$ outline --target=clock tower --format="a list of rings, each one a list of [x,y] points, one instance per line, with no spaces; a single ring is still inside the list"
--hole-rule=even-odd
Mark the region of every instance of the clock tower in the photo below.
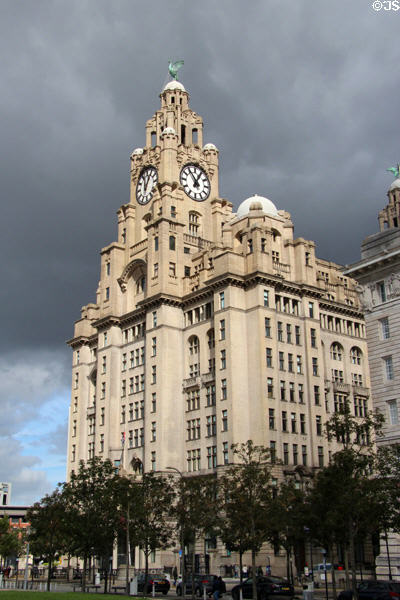
[[[219,153],[214,144],[203,142],[203,121],[189,106],[189,96],[182,83],[173,80],[162,89],[160,108],[146,124],[145,146],[134,149],[130,158],[130,199],[118,211],[118,239],[101,249],[100,279],[95,302],[84,306],[69,343],[73,350],[72,387],[68,442],[68,474],[94,455],[109,459],[129,473],[140,466],[144,471],[164,471],[171,466],[184,474],[217,473],[233,460],[232,445],[250,441],[270,448],[271,456],[278,459],[274,467],[273,478],[299,477],[298,465],[306,478],[326,463],[335,443],[322,436],[324,422],[337,407],[353,405],[357,415],[365,414],[369,406],[369,378],[364,323],[354,281],[343,276],[337,264],[316,258],[314,242],[294,237],[291,216],[264,196],[250,196],[233,212],[231,202],[219,196]],[[238,556],[227,557],[221,542],[204,557],[204,543],[199,541],[197,571],[220,572],[222,565],[238,563]],[[150,567],[177,566],[177,555],[169,550],[158,552]],[[274,573],[284,574],[285,556],[270,559]],[[261,565],[274,553],[265,547],[259,555]]]

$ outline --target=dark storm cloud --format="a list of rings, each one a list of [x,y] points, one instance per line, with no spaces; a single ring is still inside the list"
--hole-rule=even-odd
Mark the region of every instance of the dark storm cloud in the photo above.
[[[9,352],[22,379],[30,376],[24,366],[28,354],[32,373],[48,372],[49,352],[53,352],[61,370],[56,379],[64,391],[69,381],[69,350],[62,344],[73,334],[72,322],[80,317],[80,306],[95,299],[99,268],[99,250],[116,238],[116,210],[129,199],[129,156],[133,148],[144,145],[144,124],[159,106],[158,94],[167,80],[168,58],[186,60],[180,76],[191,97],[191,107],[205,118],[205,141],[215,142],[220,151],[220,193],[236,205],[254,192],[267,196],[279,207],[292,213],[296,235],[317,241],[317,255],[343,264],[357,260],[361,239],[376,230],[376,217],[391,181],[384,169],[399,161],[398,124],[398,69],[400,50],[398,35],[400,12],[373,12],[370,0],[354,0],[350,3],[306,0],[228,0],[193,2],[181,0],[0,0],[0,73],[2,88],[0,99],[1,136],[0,141],[2,217],[0,231],[2,258],[2,285],[0,291],[3,331],[0,339],[6,362]],[[15,414],[9,431],[17,430],[24,410],[30,419],[41,402],[37,387],[33,404],[20,400],[12,390],[3,389],[3,406]],[[65,428],[57,434],[57,446],[64,445]],[[47,381],[44,394],[53,392]]]

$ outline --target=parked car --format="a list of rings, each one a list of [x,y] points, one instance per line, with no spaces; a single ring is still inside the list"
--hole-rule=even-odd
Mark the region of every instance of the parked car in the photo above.
[[[358,594],[360,600],[400,600],[400,582],[385,580],[368,580],[361,582],[357,586]],[[352,590],[346,590],[339,593],[338,600],[351,600],[353,595]]]
[[[192,583],[194,580],[194,585],[195,595],[198,597],[203,597],[204,593],[204,587],[206,590],[206,595],[212,595],[213,583],[218,577],[217,575],[209,574],[195,574],[193,578],[192,575],[188,575],[186,581],[186,594],[192,594]],[[182,581],[179,581],[176,587],[176,594],[180,597],[182,594],[183,589],[182,585]]]
[[[256,578],[257,592],[257,600],[266,600],[269,598],[284,598],[286,599],[294,597],[294,588],[288,581],[280,577],[272,576],[260,576]],[[253,596],[252,591],[253,579],[251,576],[241,584],[234,586],[231,591],[232,597],[233,600],[240,600],[240,588],[242,588],[242,594],[243,598],[252,598]]]
[[[157,575],[149,573],[146,587],[146,591],[144,588],[145,580],[145,574],[141,572],[138,576],[138,592],[144,592],[148,594],[152,592],[153,582],[155,587],[155,592],[160,592],[165,595],[167,594],[170,588],[170,583],[167,578],[162,575]]]

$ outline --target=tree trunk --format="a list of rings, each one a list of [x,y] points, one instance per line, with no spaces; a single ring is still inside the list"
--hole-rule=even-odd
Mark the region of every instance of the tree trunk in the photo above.
[[[53,562],[53,557],[49,557],[48,564],[48,568],[47,585],[47,589],[48,593],[50,591],[51,577]]]
[[[349,528],[349,536],[350,548],[351,564],[352,582],[353,600],[358,600],[358,594],[356,577],[355,558],[354,530],[354,527],[352,521],[350,521]]]
[[[81,581],[81,588],[82,592],[85,592],[86,580],[87,559],[87,555],[84,555],[83,562],[83,571]]]
[[[194,580],[195,566],[195,547],[196,537],[194,533],[193,535],[193,541],[192,560],[191,570],[192,572],[192,591],[191,596],[192,600],[196,599],[195,598],[195,584]]]
[[[150,551],[148,547],[147,546],[142,550],[144,550],[145,558],[145,575],[144,582],[143,595],[146,596],[147,592],[148,572],[149,555]]]
[[[255,562],[256,554],[254,547],[251,552],[252,572],[252,596],[253,600],[257,600],[257,578]]]
[[[348,547],[345,543],[344,550],[345,572],[346,585],[346,589],[349,589],[350,587],[349,567],[348,551]]]
[[[243,582],[243,552],[241,549],[239,552],[239,561],[240,579],[240,584],[244,583]]]
[[[287,547],[286,549],[286,561],[287,579],[290,583],[291,582],[290,565],[290,551]]]
[[[334,561],[333,547],[329,545],[328,549],[329,555],[331,559],[332,568],[331,571],[331,578],[332,582],[333,596],[334,600],[338,599],[337,598],[336,578],[335,574]]]

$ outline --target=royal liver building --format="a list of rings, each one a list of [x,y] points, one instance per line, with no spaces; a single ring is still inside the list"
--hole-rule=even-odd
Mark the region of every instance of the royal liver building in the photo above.
[[[232,460],[231,444],[249,441],[267,446],[282,462],[281,473],[297,476],[299,469],[306,474],[327,463],[332,448],[322,433],[325,420],[347,403],[354,415],[364,415],[370,407],[367,353],[364,322],[353,280],[342,275],[337,264],[316,258],[314,242],[294,237],[290,213],[279,209],[267,198],[256,195],[244,200],[234,213],[232,203],[219,194],[219,152],[213,143],[204,143],[202,118],[189,108],[189,95],[182,84],[173,80],[160,92],[161,106],[146,124],[145,144],[131,154],[130,201],[118,209],[118,237],[101,250],[100,280],[95,301],[84,306],[69,343],[73,350],[72,386],[68,451],[68,472],[83,460],[99,455],[132,470],[132,463],[146,470],[163,471],[172,466],[187,474],[217,472]],[[219,572],[220,566],[239,562],[222,547],[208,545],[211,572]],[[178,563],[177,553],[156,552],[151,566],[173,566]],[[272,567],[277,558],[269,554]]]

